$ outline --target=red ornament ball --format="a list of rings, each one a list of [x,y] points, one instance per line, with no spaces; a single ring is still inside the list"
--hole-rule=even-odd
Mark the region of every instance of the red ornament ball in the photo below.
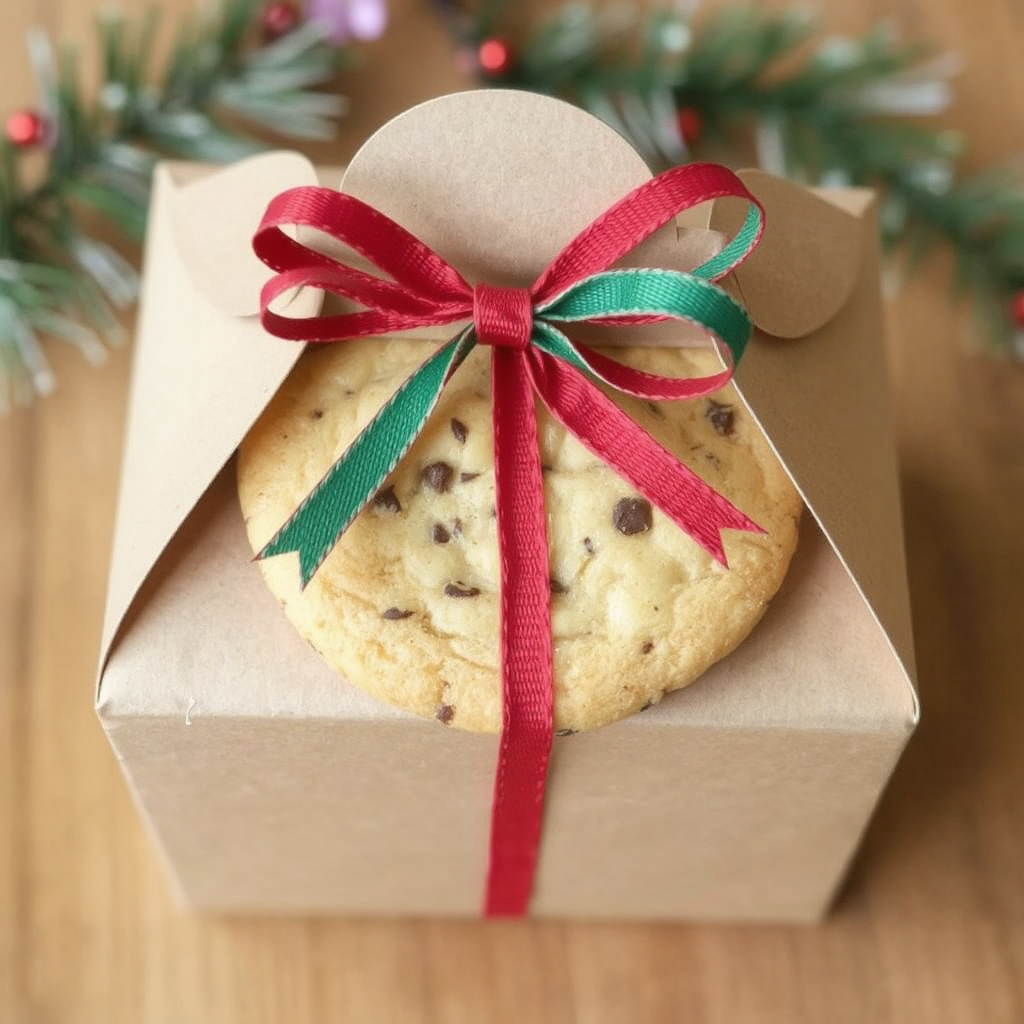
[[[1011,315],[1014,323],[1017,327],[1024,328],[1024,290],[1017,292],[1013,297],[1011,307]]]
[[[699,110],[691,106],[683,106],[676,112],[677,124],[680,135],[685,143],[691,146],[699,141],[703,133],[703,117]]]
[[[29,148],[41,145],[45,142],[49,132],[49,124],[46,118],[36,111],[25,110],[13,113],[7,119],[5,128],[7,140],[13,145],[19,148]]]
[[[300,19],[299,13],[295,6],[287,0],[273,0],[262,9],[260,16],[260,28],[265,39],[273,41],[287,34],[296,28]]]
[[[512,67],[514,60],[512,48],[505,40],[495,37],[484,40],[479,46],[477,52],[477,61],[480,71],[488,77],[500,77],[506,74]]]

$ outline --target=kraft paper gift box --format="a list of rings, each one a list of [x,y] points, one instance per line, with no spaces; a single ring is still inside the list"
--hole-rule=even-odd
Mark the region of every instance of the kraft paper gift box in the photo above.
[[[233,454],[298,357],[300,347],[265,335],[257,320],[259,285],[269,274],[251,254],[250,240],[269,198],[290,186],[317,183],[317,172],[297,154],[271,154],[225,170],[166,164],[157,171],[97,700],[98,714],[185,905],[211,911],[477,915],[483,889],[497,737],[459,732],[382,705],[334,674],[292,629],[253,562],[235,492]],[[918,717],[896,468],[887,395],[873,198],[861,190],[810,193],[753,171],[745,180],[767,207],[768,228],[760,249],[734,280],[758,327],[735,383],[807,502],[798,547],[784,586],[748,640],[694,684],[649,711],[608,727],[555,740],[532,914],[565,917],[814,920],[824,913]],[[547,98],[489,91],[444,98],[402,115],[372,138],[349,165],[342,188],[384,210],[472,278],[526,283],[589,221],[651,174],[628,144],[591,116]],[[691,211],[634,253],[633,264],[692,268],[738,226],[730,203]],[[630,344],[667,343],[659,327],[624,332]],[[309,316],[320,301],[306,290],[293,297],[289,313]],[[320,181],[336,188],[340,175],[324,171]]]

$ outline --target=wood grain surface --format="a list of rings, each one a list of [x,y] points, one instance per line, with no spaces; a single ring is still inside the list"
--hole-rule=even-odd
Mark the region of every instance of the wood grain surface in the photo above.
[[[1024,628],[1024,366],[994,363],[971,346],[968,321],[945,302],[948,260],[940,254],[890,304],[889,328],[924,715],[923,724],[887,793],[832,918],[821,928],[366,922],[341,920],[208,920],[178,913],[92,710],[92,688],[121,443],[130,352],[120,351],[99,371],[54,344],[49,352],[61,381],[56,397],[0,422],[0,1024],[191,1024],[195,1022],[549,1022],[698,1021],[704,1024],[847,1024],[1010,1024],[1024,1020],[1024,681],[1020,666]],[[1024,149],[1024,5],[1018,0],[833,0],[822,5],[833,28],[855,30],[886,14],[906,31],[963,54],[966,66],[949,124],[970,130],[973,167]],[[341,141],[313,155],[342,161],[372,128],[412,102],[463,85],[427,0],[393,0],[393,29],[341,83],[354,104]],[[4,110],[32,102],[33,88],[22,44],[25,27],[40,22],[65,39],[86,41],[100,0],[4,0],[0,36],[0,94]],[[186,9],[192,0],[162,0],[167,15]]]

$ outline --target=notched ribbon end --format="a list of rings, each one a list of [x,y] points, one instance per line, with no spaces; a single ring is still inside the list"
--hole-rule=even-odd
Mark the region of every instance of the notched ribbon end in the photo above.
[[[713,541],[709,538],[702,544],[717,562],[726,569],[730,569],[724,543],[722,530],[727,529],[760,535],[767,535],[768,531],[752,520],[733,506],[732,510],[736,513],[735,520],[731,522],[719,524]]]
[[[255,554],[250,561],[254,563],[282,555],[296,553],[299,557],[300,585],[300,592],[304,592],[326,557],[326,553],[318,559],[299,544],[291,544],[282,536],[286,530],[282,528],[266,545]]]

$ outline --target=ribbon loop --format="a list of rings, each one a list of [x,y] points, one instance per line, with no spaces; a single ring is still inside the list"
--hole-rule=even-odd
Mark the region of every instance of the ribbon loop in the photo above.
[[[533,325],[532,297],[528,289],[497,287],[479,283],[473,290],[473,316],[477,339],[482,344],[488,346],[506,347],[522,351],[530,344]]]

